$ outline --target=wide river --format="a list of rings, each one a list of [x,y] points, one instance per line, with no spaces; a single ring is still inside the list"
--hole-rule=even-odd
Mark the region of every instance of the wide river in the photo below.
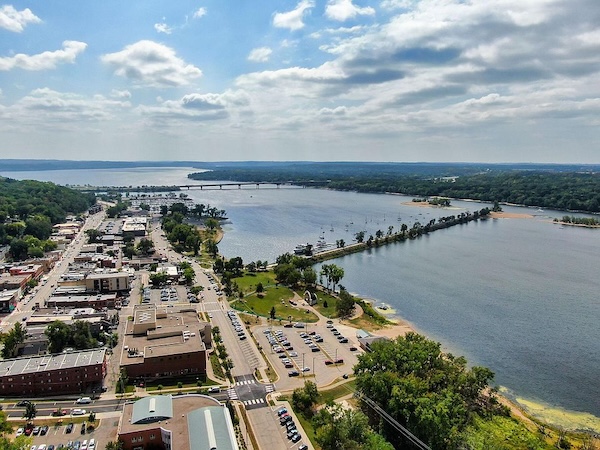
[[[445,350],[467,357],[470,363],[490,367],[496,374],[495,380],[504,393],[540,417],[567,427],[592,428],[600,432],[600,279],[599,275],[600,230],[562,226],[552,223],[552,218],[563,216],[561,212],[505,207],[504,211],[531,214],[532,219],[495,219],[441,230],[413,241],[394,244],[336,259],[334,263],[344,268],[343,285],[352,293],[389,305],[394,314],[409,322],[415,329],[442,343]],[[363,194],[310,189],[262,188],[185,191],[194,201],[225,209],[229,219],[225,225],[225,236],[218,249],[227,257],[241,256],[245,262],[260,260],[274,261],[277,256],[307,242],[315,244],[321,235],[329,244],[341,239],[349,244],[357,231],[366,230],[368,236],[379,230],[398,229],[401,224],[426,223],[432,218],[483,208],[479,203],[453,201],[451,209],[424,208],[404,204],[412,199],[403,196]],[[65,184],[116,185],[169,185],[190,183],[186,176],[192,169],[141,169],[25,172],[0,172],[2,176],[20,179],[35,179]]]

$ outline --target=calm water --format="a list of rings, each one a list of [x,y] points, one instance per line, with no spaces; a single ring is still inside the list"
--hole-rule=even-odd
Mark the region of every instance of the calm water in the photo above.
[[[600,252],[600,231],[551,224],[551,217],[562,216],[560,212],[543,212],[522,208],[504,208],[511,211],[535,214],[535,220],[510,219],[494,220],[453,227],[418,239],[347,256],[334,261],[346,270],[342,284],[350,291],[388,304],[420,331],[441,342],[448,351],[468,357],[470,362],[490,367],[496,374],[496,383],[508,388],[515,396],[574,411],[587,412],[600,417],[600,283],[597,269]],[[241,256],[245,262],[259,259],[273,262],[278,255],[291,251],[298,244],[315,243],[322,234],[330,244],[341,238],[350,243],[356,231],[365,230],[368,235],[392,226],[397,229],[401,223],[427,222],[432,218],[481,208],[480,203],[452,202],[458,209],[450,211],[402,205],[411,198],[388,195],[373,195],[305,189],[260,189],[188,191],[195,201],[226,209],[229,218],[224,239],[218,247],[228,257]],[[53,181],[61,184],[126,185],[187,183],[187,169],[153,169],[132,170],[63,171],[0,173],[5,176]]]

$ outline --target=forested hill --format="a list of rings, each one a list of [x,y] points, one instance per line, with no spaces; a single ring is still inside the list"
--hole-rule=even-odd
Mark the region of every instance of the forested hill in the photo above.
[[[273,163],[231,167],[225,165],[207,172],[189,174],[189,178],[197,180],[224,180],[258,182],[313,181],[327,181],[326,186],[331,189],[375,193],[398,193],[417,196],[442,196],[454,198],[466,198],[491,202],[495,201],[563,210],[600,212],[600,166],[547,165],[527,164],[441,164],[417,163],[413,164],[395,163]]]
[[[21,181],[0,177],[0,244],[9,243],[14,239],[29,235],[33,236],[39,239],[47,239],[51,231],[53,224],[63,221],[68,213],[80,213],[86,211],[95,201],[94,195],[81,193],[52,183],[27,180]]]

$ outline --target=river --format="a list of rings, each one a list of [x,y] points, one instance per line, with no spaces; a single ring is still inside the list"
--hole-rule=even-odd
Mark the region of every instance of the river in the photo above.
[[[445,350],[467,357],[470,363],[491,367],[504,393],[542,418],[569,427],[600,429],[600,283],[597,269],[600,252],[600,231],[577,227],[565,227],[552,223],[552,218],[562,216],[563,212],[541,211],[528,208],[504,207],[505,211],[532,214],[533,219],[496,219],[452,227],[417,239],[339,258],[333,262],[345,269],[343,284],[352,293],[386,304],[416,329],[443,344]],[[379,230],[398,229],[401,223],[427,222],[432,218],[478,209],[488,205],[454,200],[451,209],[422,208],[410,204],[410,198],[394,195],[363,194],[311,189],[262,187],[256,188],[185,191],[194,201],[225,209],[229,219],[225,225],[225,236],[218,249],[227,257],[241,256],[245,262],[260,260],[274,261],[279,254],[292,251],[297,244],[315,243],[321,235],[330,245],[341,239],[349,244],[357,231],[365,230],[368,236]],[[158,185],[189,184],[186,168],[152,169],[21,172],[0,172],[4,176],[52,181],[61,184],[122,185]]]

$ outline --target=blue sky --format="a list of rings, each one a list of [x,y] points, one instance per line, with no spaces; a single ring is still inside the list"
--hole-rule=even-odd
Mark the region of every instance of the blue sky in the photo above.
[[[600,0],[290,0],[125,1],[57,0],[0,3],[0,158],[41,158],[95,160],[299,160],[549,162],[600,163]]]

